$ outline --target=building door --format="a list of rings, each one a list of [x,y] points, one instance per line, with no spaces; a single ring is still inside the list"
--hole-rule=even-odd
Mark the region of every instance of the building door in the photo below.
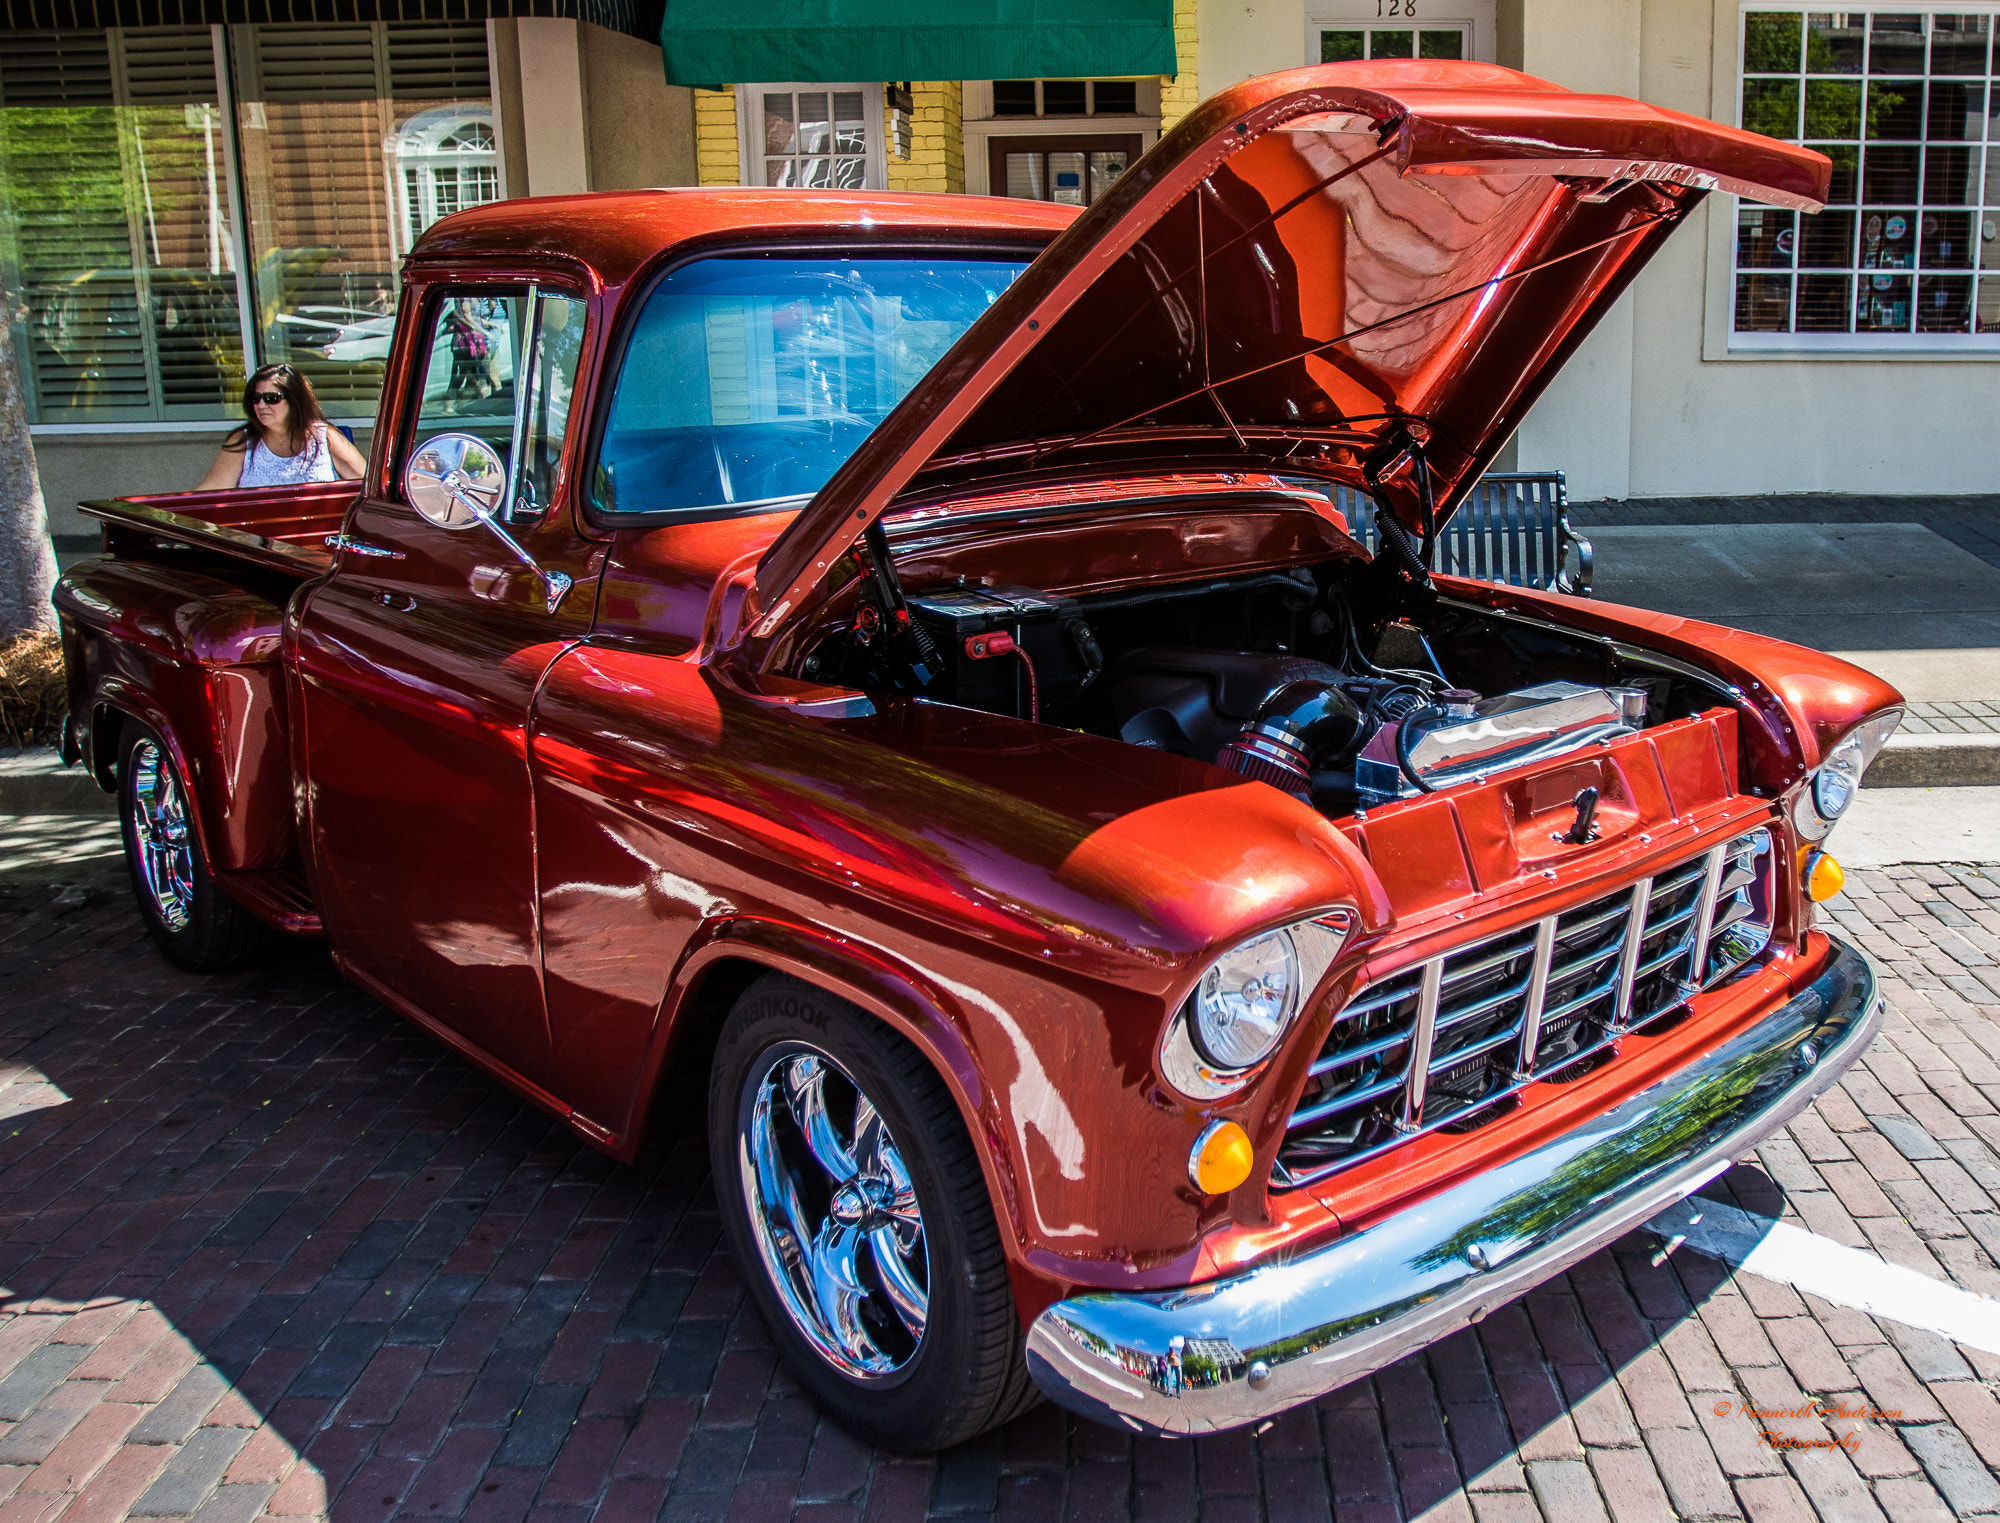
[[[989,139],[989,184],[995,194],[1079,206],[1091,204],[1122,176],[1142,151],[1138,134],[1082,134],[1074,136],[1045,136]]]

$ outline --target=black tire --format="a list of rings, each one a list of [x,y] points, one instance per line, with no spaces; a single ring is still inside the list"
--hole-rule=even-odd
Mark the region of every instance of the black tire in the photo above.
[[[174,965],[192,972],[218,972],[267,957],[282,943],[281,935],[220,889],[209,870],[192,819],[187,789],[163,740],[149,727],[127,720],[120,733],[118,781],[119,816],[126,861],[138,909],[155,943]]]
[[[911,1044],[865,1012],[798,981],[772,974],[744,992],[721,1030],[711,1071],[709,1118],[711,1159],[724,1230],[749,1291],[787,1366],[827,1415],[864,1441],[902,1452],[927,1453],[963,1442],[1013,1418],[1040,1399],[1027,1371],[1024,1336],[1010,1289],[1007,1265],[982,1173],[951,1096],[928,1062]],[[891,1317],[878,1234],[864,1233],[853,1260],[859,1282],[875,1287],[854,1320],[872,1332],[870,1346],[902,1361],[891,1371],[855,1374],[823,1350],[791,1308],[764,1244],[783,1254],[785,1212],[772,1210],[763,1229],[752,1225],[759,1190],[753,1158],[759,1094],[781,1097],[799,1059],[829,1059],[822,1110],[853,1143],[852,1156],[900,1157],[901,1176],[885,1165],[880,1178],[906,1177],[919,1211],[927,1296],[920,1337]],[[815,1154],[787,1173],[804,1211],[828,1231],[851,1218],[856,1195],[825,1191]],[[791,1102],[778,1098],[765,1137],[810,1154]],[[862,1113],[850,1092],[864,1094],[886,1128],[887,1154],[868,1148],[850,1119]],[[825,1303],[806,1298],[808,1322]],[[891,1222],[878,1212],[854,1221]]]

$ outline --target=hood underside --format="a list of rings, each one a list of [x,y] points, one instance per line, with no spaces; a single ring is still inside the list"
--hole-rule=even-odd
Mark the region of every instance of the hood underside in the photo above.
[[[1278,470],[1363,485],[1416,536],[1435,531],[1584,335],[1709,188],[1784,206],[1816,211],[1826,195],[1829,161],[1811,151],[1619,97],[1582,95],[1493,65],[1405,62],[1320,66],[1254,80],[1217,95],[1179,124],[1043,254],[861,446],[771,549],[758,569],[756,635],[771,634],[867,525],[901,498],[995,476],[1182,465]]]

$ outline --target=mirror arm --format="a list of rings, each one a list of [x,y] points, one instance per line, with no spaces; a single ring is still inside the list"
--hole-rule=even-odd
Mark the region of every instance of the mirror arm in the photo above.
[[[454,491],[452,495],[490,529],[516,557],[542,581],[545,591],[547,611],[553,614],[573,585],[573,578],[562,572],[545,570],[499,521],[495,511],[484,507],[465,494]]]

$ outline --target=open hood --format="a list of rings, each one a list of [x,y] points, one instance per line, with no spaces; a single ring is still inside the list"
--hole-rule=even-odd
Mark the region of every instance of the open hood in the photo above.
[[[1363,485],[1417,537],[1438,528],[1566,358],[1654,251],[1710,188],[1810,212],[1825,201],[1830,163],[1811,151],[1620,97],[1581,95],[1495,65],[1390,62],[1317,66],[1252,80],[1211,98],[1175,128],[1031,265],[830,480],[759,563],[753,635],[766,638],[806,602],[829,566],[901,495],[989,477],[1152,467],[1276,470]]]

